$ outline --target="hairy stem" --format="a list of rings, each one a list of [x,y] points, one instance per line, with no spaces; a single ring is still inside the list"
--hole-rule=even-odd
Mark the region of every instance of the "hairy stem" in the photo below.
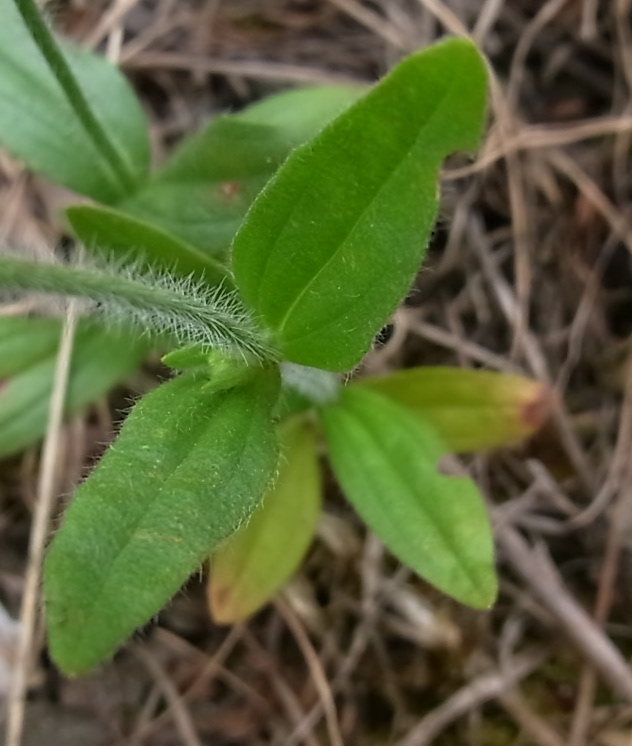
[[[75,76],[49,28],[38,9],[35,0],[13,0],[31,36],[63,91],[68,101],[85,130],[126,191],[131,191],[135,185],[135,177],[125,158],[99,121],[87,100]]]
[[[196,344],[259,359],[272,359],[276,357],[264,331],[256,323],[234,292],[222,288],[211,289],[192,277],[179,277],[166,272],[140,273],[133,267],[123,267],[116,270],[98,270],[58,264],[41,264],[0,256],[0,288],[40,292],[89,299],[96,302],[89,311],[128,325],[134,325],[149,333],[173,337],[180,344]]]

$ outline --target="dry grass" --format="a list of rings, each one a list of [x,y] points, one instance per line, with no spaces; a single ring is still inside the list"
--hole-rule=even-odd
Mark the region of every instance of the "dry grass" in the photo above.
[[[632,318],[632,181],[632,10],[630,1],[438,0],[271,0],[114,0],[97,4],[75,0],[60,18],[73,35],[116,56],[143,93],[159,157],[205,117],[295,83],[374,79],[404,54],[448,32],[471,35],[487,55],[494,78],[493,115],[488,139],[474,164],[452,164],[445,172],[442,220],[410,301],[395,315],[392,339],[370,355],[365,367],[372,372],[433,362],[521,371],[557,386],[562,403],[548,428],[523,449],[474,457],[467,465],[488,497],[495,521],[501,577],[501,598],[491,614],[477,614],[445,600],[396,564],[343,505],[332,485],[325,517],[307,563],[279,606],[232,630],[212,627],[205,612],[203,588],[194,580],[145,635],[102,670],[78,682],[60,680],[44,659],[32,684],[24,744],[125,746],[183,744],[363,745],[508,744],[621,746],[632,743],[632,672],[628,664],[632,635],[630,515],[631,511],[632,383],[627,364]],[[2,466],[0,476],[0,598],[15,612],[21,595],[38,457],[32,452]],[[60,228],[53,214],[63,195],[28,176],[9,159],[1,158],[0,237],[35,246],[51,244]],[[66,489],[111,425],[109,408],[101,406],[62,430]]]

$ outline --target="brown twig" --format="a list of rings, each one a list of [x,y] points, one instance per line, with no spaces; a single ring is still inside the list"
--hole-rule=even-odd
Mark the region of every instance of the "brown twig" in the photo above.
[[[56,490],[56,467],[60,445],[61,431],[75,330],[78,316],[76,303],[70,302],[68,307],[59,347],[50,404],[48,424],[43,450],[37,500],[31,530],[27,565],[20,617],[20,634],[12,689],[10,694],[6,738],[6,746],[19,746],[21,742],[25,709],[25,700],[33,656],[33,644],[37,615],[42,562]]]
[[[517,683],[528,676],[540,666],[548,656],[547,652],[533,651],[516,658],[508,667],[483,674],[469,683],[450,697],[441,705],[427,715],[402,739],[396,742],[395,746],[430,746],[441,733],[457,720],[472,710],[484,703],[500,696]]]
[[[628,702],[632,702],[632,671],[620,652],[586,612],[571,596],[561,580],[552,562],[544,552],[532,549],[516,530],[506,525],[498,527],[497,536],[498,542],[505,558],[511,566],[529,585],[534,594],[541,600],[562,626],[569,639],[573,641],[598,672],[604,681],[620,696]]]

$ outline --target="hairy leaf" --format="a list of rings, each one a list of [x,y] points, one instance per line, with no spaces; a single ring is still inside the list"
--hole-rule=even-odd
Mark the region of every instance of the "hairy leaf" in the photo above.
[[[106,203],[111,203],[125,196],[129,190],[119,179],[111,164],[94,145],[67,100],[59,85],[30,36],[12,0],[0,0],[0,143],[34,170],[75,191]],[[144,178],[149,164],[149,145],[146,122],[139,102],[118,70],[102,58],[66,44],[62,49],[86,97],[103,129],[108,133],[128,171],[138,183]]]
[[[380,537],[395,556],[436,587],[460,601],[477,608],[487,608],[493,603],[497,590],[493,561],[493,542],[486,511],[475,484],[468,478],[441,475],[438,470],[440,460],[448,450],[431,425],[425,423],[417,416],[379,394],[359,387],[351,386],[344,390],[338,403],[323,410],[322,417],[334,471],[347,497],[371,529]]]
[[[224,266],[204,252],[162,229],[118,210],[96,206],[81,205],[71,207],[65,211],[74,233],[88,249],[101,256],[106,255],[127,261],[133,260],[141,261],[153,268],[162,267],[185,275],[194,274],[204,279],[210,284],[214,285],[226,280],[229,274]]]
[[[270,415],[278,394],[279,379],[277,370],[260,371],[246,385],[217,394],[204,389],[205,380],[185,375],[160,386],[135,405],[118,438],[89,479],[78,489],[60,530],[53,539],[45,564],[45,593],[51,654],[65,673],[82,673],[109,656],[134,630],[156,614],[216,546],[234,532],[251,513],[271,481],[277,465],[277,446]]]
[[[311,137],[358,96],[362,89],[358,87],[326,87],[292,91],[270,97],[238,114],[219,117],[200,132],[184,142],[148,185],[123,203],[122,209],[156,225],[194,246],[214,255],[225,254],[235,233],[254,198],[291,151]]]
[[[212,616],[217,623],[227,624],[241,621],[253,614],[274,597],[297,569],[306,553],[313,538],[321,508],[321,478],[316,435],[311,426],[302,419],[288,420],[281,428],[280,439],[282,451],[279,476],[274,486],[266,495],[262,503],[253,513],[248,523],[241,528],[212,556],[209,589],[209,599]]]
[[[448,447],[455,452],[464,452],[510,445],[525,439],[539,428],[550,414],[553,403],[553,394],[547,386],[537,381],[519,376],[480,370],[472,370],[444,367],[421,367],[401,371],[385,376],[366,378],[353,384],[382,394],[417,413],[428,423],[432,425]]]
[[[56,320],[0,318],[0,377],[5,380],[0,380],[0,457],[11,455],[36,442],[44,436],[48,420],[56,360],[62,324]],[[138,367],[148,351],[148,342],[121,332],[105,332],[89,324],[81,323],[74,339],[65,409],[68,416],[103,396],[115,385],[125,379]]]
[[[361,359],[375,335],[407,291],[423,257],[437,209],[437,177],[442,160],[454,150],[474,148],[481,134],[485,105],[485,67],[474,46],[463,40],[449,40],[406,59],[370,92],[330,124],[315,139],[294,152],[256,200],[232,245],[235,279],[245,299],[277,335],[287,357],[297,363],[339,371],[349,370]]]

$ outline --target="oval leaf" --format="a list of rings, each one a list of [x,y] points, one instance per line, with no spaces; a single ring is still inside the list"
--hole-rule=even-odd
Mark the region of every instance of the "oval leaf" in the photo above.
[[[17,453],[41,439],[46,431],[62,323],[49,319],[16,319],[0,318],[0,377],[7,379],[0,382],[0,458]],[[103,396],[115,385],[128,377],[138,368],[149,349],[149,342],[122,332],[105,332],[83,321],[79,326],[74,339],[64,414],[70,415]]]
[[[271,481],[277,465],[277,446],[270,415],[280,388],[277,371],[261,372],[245,386],[217,394],[204,390],[204,382],[191,375],[180,377],[155,389],[134,407],[118,438],[89,479],[78,490],[59,533],[54,538],[45,561],[45,593],[51,654],[62,670],[70,674],[84,672],[111,654],[132,632],[159,611],[219,542],[227,538],[249,516]]]
[[[530,436],[545,422],[553,407],[553,393],[546,385],[528,378],[489,371],[441,367],[421,367],[401,371],[385,376],[363,379],[353,384],[382,394],[420,415],[425,421],[433,426],[446,445],[454,452],[464,452],[512,445]]]
[[[216,623],[227,624],[242,621],[269,602],[295,572],[306,554],[316,529],[321,507],[321,478],[316,435],[309,423],[298,419],[289,421],[280,428],[280,440],[282,452],[279,475],[273,488],[269,490],[260,506],[255,510],[247,524],[241,528],[212,556],[209,595],[211,613]]]
[[[255,201],[232,245],[233,270],[244,299],[276,334],[287,359],[306,365],[344,372],[356,365],[371,344],[372,339],[406,293],[421,262],[436,213],[438,172],[443,158],[455,150],[474,148],[480,136],[484,117],[486,77],[483,63],[474,46],[463,40],[449,40],[403,61],[376,87],[320,133],[313,141],[295,151]]]
[[[129,190],[119,179],[116,172],[90,139],[30,36],[12,0],[0,0],[0,142],[16,156],[24,160],[30,168],[75,191],[110,204],[125,196]],[[96,117],[115,145],[131,176],[138,184],[146,173],[149,165],[149,143],[145,118],[140,104],[124,78],[116,68],[101,57],[64,44],[63,51]]]
[[[470,479],[442,476],[437,471],[440,460],[447,450],[431,426],[424,423],[415,415],[377,393],[356,387],[343,390],[339,403],[324,410],[322,416],[333,469],[347,497],[370,528],[380,537],[395,556],[436,587],[464,603],[477,608],[488,608],[493,602],[497,592],[491,529],[484,505],[475,485]]]
[[[86,247],[99,255],[107,255],[127,261],[135,257],[152,267],[163,267],[186,275],[191,274],[205,278],[208,283],[214,285],[227,279],[228,271],[222,264],[197,248],[153,225],[114,209],[95,206],[80,205],[67,208],[66,215],[74,233]]]
[[[292,91],[273,96],[236,114],[217,118],[193,137],[187,138],[149,184],[123,204],[125,210],[164,229],[208,253],[219,256],[225,255],[232,239],[254,198],[292,150],[312,137],[332,118],[358,97],[362,89],[358,87],[326,87]]]

